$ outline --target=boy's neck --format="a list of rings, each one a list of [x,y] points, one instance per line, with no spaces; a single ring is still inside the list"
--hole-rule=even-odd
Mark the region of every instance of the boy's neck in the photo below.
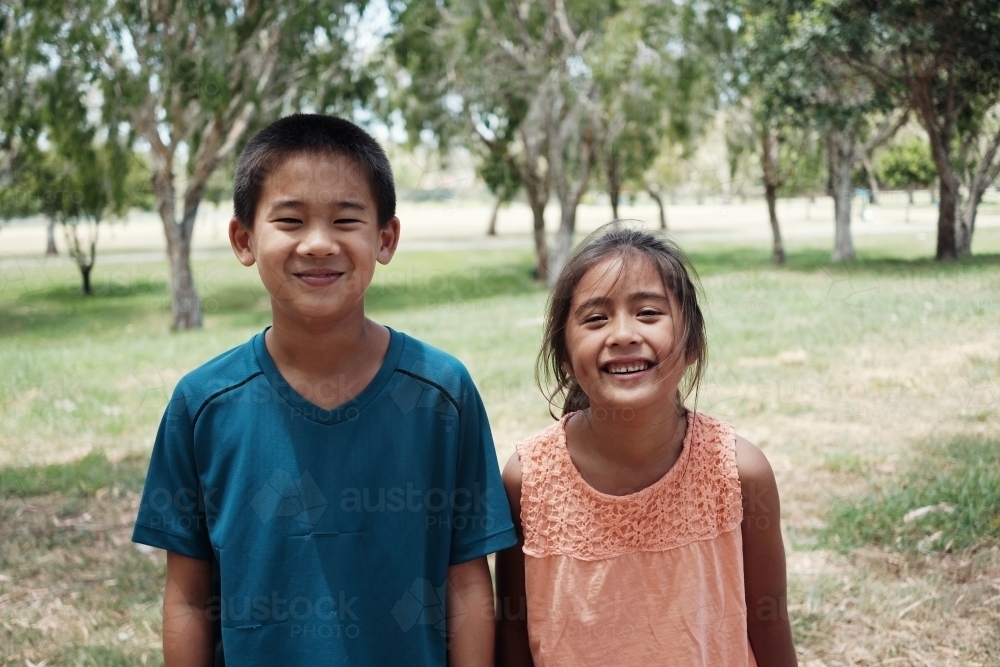
[[[292,321],[275,312],[272,325],[265,334],[265,344],[269,354],[283,378],[306,399],[324,409],[332,409],[353,399],[365,389],[380,369],[388,350],[391,336],[386,328],[365,317],[363,310],[333,324],[312,322],[308,324]]]

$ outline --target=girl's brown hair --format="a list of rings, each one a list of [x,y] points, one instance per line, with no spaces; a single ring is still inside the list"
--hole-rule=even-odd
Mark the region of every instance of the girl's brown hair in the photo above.
[[[621,271],[642,257],[648,258],[661,276],[664,288],[675,297],[683,325],[682,337],[673,354],[684,359],[695,359],[686,372],[677,397],[678,407],[694,392],[697,400],[697,391],[703,376],[707,359],[707,343],[704,319],[697,301],[698,284],[697,275],[689,259],[674,242],[661,235],[618,221],[601,226],[580,243],[570,256],[555,282],[547,304],[542,346],[536,364],[536,381],[550,402],[550,415],[561,402],[563,415],[590,407],[589,399],[575,379],[569,374],[570,358],[565,338],[565,330],[574,293],[580,281],[589,269],[608,258],[617,256],[623,259]]]

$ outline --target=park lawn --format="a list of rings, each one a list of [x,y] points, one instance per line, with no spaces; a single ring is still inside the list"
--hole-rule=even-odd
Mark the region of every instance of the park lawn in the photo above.
[[[729,421],[768,454],[780,486],[789,559],[789,607],[803,664],[864,664],[896,659],[892,664],[998,664],[1000,567],[989,494],[996,478],[974,473],[999,460],[1000,415],[1000,229],[977,231],[976,257],[945,266],[925,259],[928,244],[913,238],[859,239],[861,259],[849,265],[830,266],[826,249],[791,244],[789,266],[772,268],[766,247],[690,247],[703,279],[710,340],[709,373],[696,400],[699,408]],[[47,665],[159,664],[158,636],[161,555],[141,553],[127,542],[151,440],[172,386],[185,372],[261,330],[268,322],[268,302],[254,271],[222,259],[195,263],[206,314],[204,330],[171,335],[164,265],[100,264],[95,268],[95,297],[81,298],[74,268],[23,266],[0,270],[0,666],[48,660]],[[531,281],[528,251],[404,252],[377,275],[367,303],[373,318],[446,349],[466,362],[484,397],[502,461],[512,452],[514,442],[551,421],[532,376],[546,292]],[[903,525],[900,516],[931,501],[956,506]],[[942,482],[925,470],[956,471]],[[873,527],[872,517],[892,517]]]

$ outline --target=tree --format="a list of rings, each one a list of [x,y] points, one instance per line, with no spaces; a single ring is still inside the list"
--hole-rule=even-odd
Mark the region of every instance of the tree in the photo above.
[[[659,185],[644,178],[665,145],[681,147],[684,155],[690,154],[715,105],[720,55],[730,49],[734,33],[726,25],[725,16],[713,5],[705,9],[692,3],[658,4],[626,3],[620,12],[609,18],[599,41],[589,50],[587,59],[601,93],[601,124],[602,136],[600,159],[614,218],[618,218],[618,206],[623,185],[645,189],[660,206],[661,229],[666,226]]]
[[[941,2],[937,0],[829,0],[813,3],[801,16],[814,32],[823,33],[829,54],[864,75],[873,85],[892,97],[898,106],[911,106],[928,134],[932,157],[940,180],[940,199],[935,259],[948,261],[970,251],[977,207],[984,191],[1000,171],[1000,125],[993,110],[1000,99],[1000,75],[995,58],[1000,49],[1000,5],[990,0],[964,0],[960,2]],[[962,190],[967,191],[966,203],[962,206]]]
[[[150,145],[153,190],[166,239],[171,273],[172,329],[187,329],[201,327],[201,308],[190,263],[191,238],[197,212],[212,173],[222,161],[232,156],[249,131],[278,115],[304,107],[322,112],[337,108],[346,101],[372,94],[373,80],[349,62],[353,55],[350,38],[363,6],[338,0],[287,4],[235,2],[169,2],[165,0],[115,1],[74,6],[73,24],[79,33],[65,44],[72,50],[84,43],[98,70],[92,80],[103,88],[105,128],[127,123]]]
[[[16,168],[18,160],[26,150],[31,150],[36,144],[40,126],[37,116],[40,101],[32,82],[45,75],[39,70],[45,66],[46,59],[41,46],[51,40],[55,18],[42,7],[34,7],[32,3],[19,0],[10,0],[0,4],[0,183]]]
[[[486,152],[477,169],[490,191],[494,195],[495,200],[487,230],[487,236],[496,236],[496,223],[500,207],[512,201],[521,188],[521,181],[516,168],[507,155],[508,146],[494,144],[494,148]]]
[[[38,158],[32,185],[41,212],[62,225],[67,243],[67,252],[75,261],[81,273],[83,294],[91,295],[91,273],[96,261],[96,249],[100,223],[108,216],[124,216],[133,201],[133,192],[128,190],[131,136],[121,134],[121,128],[97,142],[97,127],[89,121],[81,90],[87,83],[86,69],[79,59],[65,57],[48,64],[48,76],[38,83],[38,91],[44,101],[40,116],[48,150],[34,153]]]
[[[504,0],[456,0],[439,3],[408,2],[400,8],[389,46],[404,83],[397,91],[395,107],[403,113],[412,142],[421,134],[433,135],[440,150],[447,150],[454,143],[463,144],[491,160],[503,162],[516,173],[525,190],[533,216],[533,234],[536,253],[536,278],[546,280],[550,274],[549,252],[545,234],[544,211],[553,187],[552,142],[556,107],[565,70],[565,47],[555,9],[561,0],[515,6]]]
[[[45,76],[45,64],[47,60],[43,46],[51,41],[58,21],[52,14],[59,11],[58,6],[39,5],[29,0],[10,0],[0,4],[0,222],[7,218],[33,214],[38,207],[31,191],[22,184],[22,179],[31,175],[31,163],[35,161],[41,125],[39,114],[42,101],[34,83]]]
[[[877,179],[887,187],[907,190],[909,204],[913,204],[913,189],[920,187],[931,187],[936,179],[936,170],[926,141],[915,136],[911,136],[891,144],[877,155],[874,161],[874,169]]]
[[[739,47],[734,50],[730,78],[733,82],[733,96],[737,98],[742,111],[731,116],[735,120],[741,120],[746,126],[740,134],[755,136],[772,233],[772,263],[780,265],[787,261],[776,208],[778,191],[795,172],[797,162],[810,143],[816,140],[814,131],[799,122],[794,109],[775,91],[773,70],[782,65],[782,54],[779,45],[783,37],[781,21],[775,19],[776,10],[766,0],[745,5],[741,23]]]
[[[655,155],[657,128],[662,128],[662,112],[652,88],[668,85],[653,76],[669,71],[663,64],[677,46],[675,10],[661,3],[563,0],[516,4],[508,0],[454,0],[440,3],[406,3],[399,12],[391,43],[395,61],[406,74],[396,107],[402,112],[411,133],[430,132],[444,149],[452,141],[485,144],[485,154],[508,165],[521,181],[533,211],[537,277],[554,281],[572,245],[577,208],[600,156],[615,200],[625,179],[643,172]],[[546,243],[544,209],[552,190],[560,201],[560,223],[551,250]]]

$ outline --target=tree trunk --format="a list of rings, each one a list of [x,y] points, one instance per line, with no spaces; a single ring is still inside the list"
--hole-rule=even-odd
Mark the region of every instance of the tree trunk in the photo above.
[[[782,242],[776,210],[776,191],[780,184],[778,173],[778,140],[777,133],[765,124],[761,128],[761,163],[765,187],[765,192],[769,215],[769,219],[773,235],[773,244],[772,263],[779,265],[785,263],[786,257]]]
[[[981,157],[968,184],[969,197],[966,203],[959,211],[956,245],[957,253],[960,256],[971,253],[971,245],[978,207],[987,188],[1000,174],[1000,163],[995,160],[1000,148],[1000,130],[997,130]]]
[[[959,256],[967,255],[971,253],[971,245],[974,229],[978,205],[982,195],[980,194],[971,193],[968,201],[958,210],[956,236],[956,249]]]
[[[854,260],[855,256],[850,226],[851,222],[851,204],[852,194],[851,171],[853,166],[855,150],[855,135],[852,127],[839,130],[831,130],[827,136],[827,143],[831,188],[835,209],[835,243],[831,258],[834,262]]]
[[[572,246],[572,242],[575,229],[575,222],[576,206],[562,206],[560,217],[560,225],[557,231],[555,242],[549,265],[549,276],[548,283],[551,288],[566,262]]]
[[[613,215],[613,220],[619,220],[619,215],[618,211],[621,191],[621,181],[618,166],[618,160],[617,155],[613,155],[607,160],[608,182],[608,192]]]
[[[785,263],[786,257],[783,245],[778,221],[776,213],[776,187],[769,184],[765,185],[765,191],[769,214],[770,223],[773,235],[773,241],[772,264],[780,265]]]
[[[58,251],[55,240],[55,231],[56,219],[54,216],[50,216],[48,220],[46,231],[47,240],[46,255],[49,256],[53,256],[58,255]]]
[[[498,214],[498,212],[502,202],[500,197],[496,197],[496,199],[491,214],[486,235],[489,236],[496,236],[496,225]]]
[[[548,249],[545,231],[545,224],[544,213],[549,195],[548,184],[539,179],[525,167],[522,173],[522,177],[529,205],[532,211],[533,221],[533,238],[536,256],[535,279],[541,281],[547,281],[548,255]]]
[[[941,176],[940,183],[939,214],[937,232],[937,243],[935,259],[939,261],[955,260],[958,256],[956,241],[956,211],[958,203],[958,185],[956,179],[951,175]]]
[[[548,249],[545,231],[545,227],[544,212],[545,204],[541,203],[540,205],[532,204],[533,222],[533,237],[536,255],[535,279],[548,283]]]
[[[172,330],[187,330],[202,327],[202,317],[200,303],[197,293],[190,264],[190,239],[171,244],[168,248],[171,276],[171,286]]]
[[[863,165],[868,176],[870,189],[869,202],[871,204],[877,204],[880,196],[880,193],[877,180],[869,154],[863,157]]]
[[[171,330],[188,330],[202,327],[202,318],[201,309],[190,264],[190,245],[195,211],[179,224],[175,220],[175,191],[169,161],[163,168],[155,170],[152,177],[154,189],[158,200],[158,208],[167,241],[167,252],[170,268],[171,318]]]
[[[956,210],[959,199],[959,183],[950,163],[950,154],[954,131],[955,112],[950,109],[944,123],[939,124],[933,96],[929,88],[931,82],[921,81],[912,90],[916,108],[919,113],[929,140],[931,155],[937,171],[940,189],[938,206],[939,210],[937,233],[937,244],[935,257],[936,261],[947,261],[957,259],[956,234]]]
[[[665,209],[662,198],[658,191],[650,185],[647,185],[646,189],[653,200],[657,203],[659,214],[660,229],[664,231],[667,230],[667,222],[665,214]]]
[[[82,291],[84,295],[92,295],[91,276],[92,266],[79,265],[82,278]]]

